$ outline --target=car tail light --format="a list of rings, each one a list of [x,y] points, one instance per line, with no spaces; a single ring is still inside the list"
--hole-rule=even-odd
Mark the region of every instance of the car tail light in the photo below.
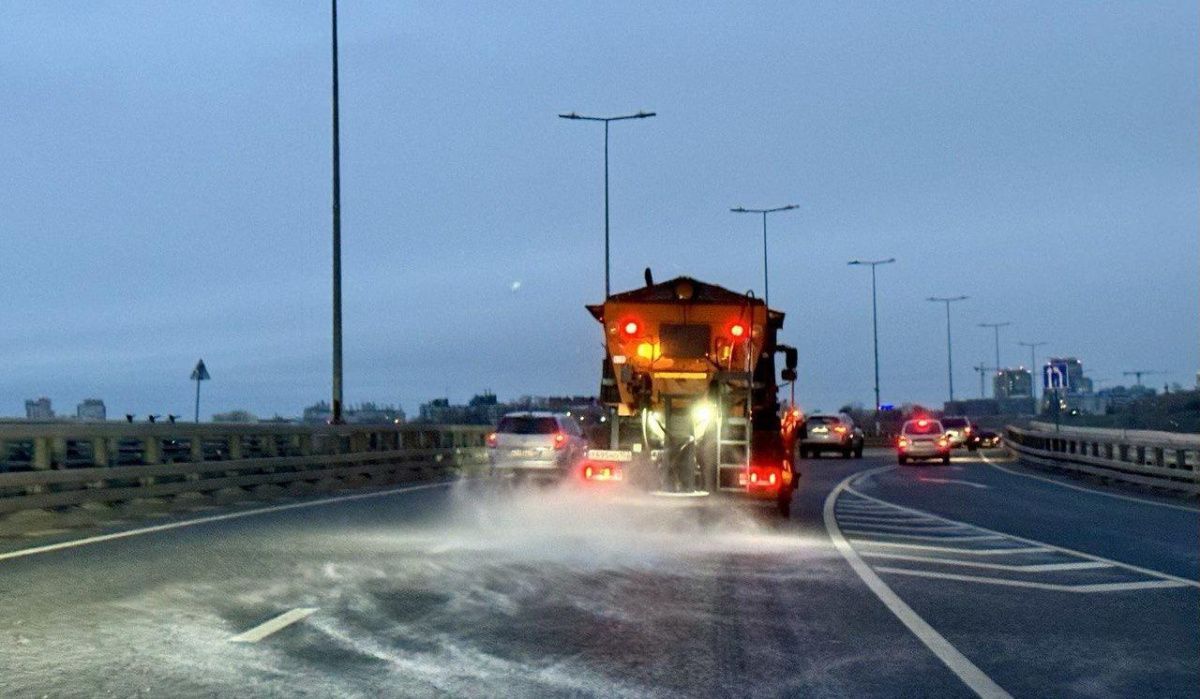
[[[498,436],[496,432],[490,432],[486,437],[486,443],[487,447],[491,448],[495,448],[497,446]]]
[[[897,444],[898,448],[902,449],[906,449],[911,445],[911,441],[904,437],[899,437]]]
[[[611,464],[595,464],[589,463],[584,466],[582,473],[584,480],[595,481],[623,481],[623,471],[619,465]]]
[[[945,447],[949,445],[949,441],[946,437],[942,437],[937,441],[938,447]]]
[[[839,434],[843,434],[847,432],[847,428],[845,426],[839,425],[834,427],[834,431]]]
[[[567,441],[567,436],[563,433],[559,432],[554,434],[554,438],[553,440],[555,449],[561,449],[565,446]]]

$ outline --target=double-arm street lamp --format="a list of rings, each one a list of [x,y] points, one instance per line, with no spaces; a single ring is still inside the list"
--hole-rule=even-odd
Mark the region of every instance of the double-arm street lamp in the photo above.
[[[750,209],[742,207],[731,208],[731,212],[738,213],[761,214],[762,218],[763,240],[764,278],[764,303],[769,307],[768,255],[767,238],[767,218],[769,214],[796,209],[797,205],[791,204],[789,205],[767,209]]]
[[[874,385],[875,407],[877,412],[880,408],[881,400],[880,396],[879,353],[877,317],[876,274],[877,266],[896,262],[894,257],[882,260],[854,260],[847,263],[852,266],[870,266],[872,286],[872,309],[874,352]]]
[[[656,116],[656,112],[648,112],[640,111],[634,114],[611,117],[601,117],[580,115],[574,112],[557,115],[562,119],[603,122],[604,126],[604,193],[605,197],[604,212],[604,245],[605,267],[605,296],[606,300],[611,295],[610,268],[609,196],[609,122],[637,119],[642,119]]]
[[[958,296],[956,297],[930,297],[926,300],[933,302],[944,303],[946,310],[947,334],[948,366],[949,401],[953,402],[954,398],[951,328],[950,315],[950,304],[956,302],[966,300],[968,296]]]

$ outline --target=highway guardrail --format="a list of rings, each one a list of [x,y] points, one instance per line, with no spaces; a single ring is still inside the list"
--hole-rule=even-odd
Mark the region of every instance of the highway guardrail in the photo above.
[[[307,426],[290,424],[72,423],[0,423],[0,513],[94,503],[107,503],[273,485],[328,490],[447,478],[479,469],[486,461],[485,438],[490,428],[481,426],[384,425]]]
[[[1194,494],[1200,493],[1200,435],[1165,432],[1056,426],[1048,423],[1033,422],[1027,427],[1008,426],[1005,430],[1005,444],[1023,460],[1036,464],[1085,473],[1100,477],[1178,490]]]

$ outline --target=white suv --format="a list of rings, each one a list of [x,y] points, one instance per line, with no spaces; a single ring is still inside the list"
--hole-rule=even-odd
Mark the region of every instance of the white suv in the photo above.
[[[487,436],[489,459],[492,475],[533,475],[561,477],[569,473],[586,457],[587,445],[582,429],[574,419],[567,415],[548,412],[513,412],[501,418],[495,431]]]

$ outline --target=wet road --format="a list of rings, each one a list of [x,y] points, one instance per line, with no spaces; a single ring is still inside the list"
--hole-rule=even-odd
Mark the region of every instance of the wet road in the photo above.
[[[808,460],[790,523],[747,509],[700,509],[676,503],[545,489],[500,494],[462,485],[423,486],[393,493],[284,508],[34,553],[0,553],[0,696],[144,695],[151,696],[607,695],[1004,696],[1189,696],[1200,683],[1200,517],[1193,502],[1066,481],[1067,488],[1014,464],[958,456],[952,466],[899,467],[880,453],[860,461]]]

